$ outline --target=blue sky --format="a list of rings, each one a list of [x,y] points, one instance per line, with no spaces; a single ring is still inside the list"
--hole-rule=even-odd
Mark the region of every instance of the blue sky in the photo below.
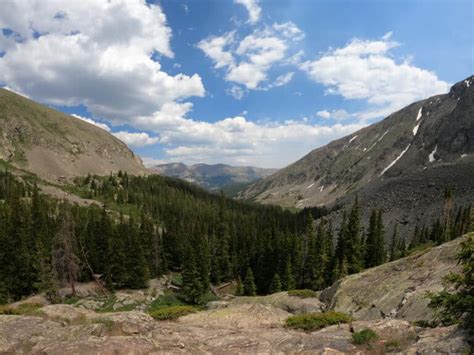
[[[43,1],[5,1],[0,4],[0,85],[110,130],[141,156],[147,164],[175,161],[282,167],[298,159],[311,150],[363,127],[414,101],[449,90],[449,86],[473,73],[473,2],[469,0],[373,0],[350,1],[336,0],[178,0],[110,2],[95,0],[83,5],[79,2]]]

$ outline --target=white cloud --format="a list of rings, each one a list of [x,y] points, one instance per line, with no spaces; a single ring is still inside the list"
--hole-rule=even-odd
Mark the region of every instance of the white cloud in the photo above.
[[[240,87],[236,85],[232,85],[230,89],[226,90],[226,94],[227,94],[234,97],[235,99],[240,100],[244,97],[245,93],[245,90]]]
[[[0,83],[6,84],[13,90],[24,93],[36,100],[51,104],[68,106],[85,105],[93,116],[104,118],[115,123],[124,123],[134,116],[149,115],[160,110],[166,104],[183,101],[189,96],[204,96],[204,88],[200,77],[196,74],[190,76],[182,74],[172,76],[161,70],[160,63],[151,59],[161,56],[174,57],[170,45],[171,29],[167,26],[166,17],[158,5],[146,4],[141,0],[111,1],[101,0],[60,2],[35,0],[26,2],[4,0],[0,14],[0,28],[7,28],[14,31],[16,37],[21,37],[21,42],[16,42],[14,46],[5,46],[1,40],[0,45],[6,48],[6,53],[0,60]]]
[[[135,147],[141,147],[158,143],[160,141],[158,137],[150,137],[147,133],[141,132],[137,133],[133,133],[125,131],[119,131],[112,134],[121,140],[128,145]]]
[[[112,131],[111,130],[110,127],[106,124],[99,122],[96,121],[92,119],[75,114],[70,115],[81,120],[89,123],[103,129],[104,130],[108,132]]]
[[[220,36],[215,36],[207,38],[199,42],[198,46],[214,63],[216,69],[225,69],[225,80],[242,85],[251,90],[262,89],[261,84],[269,79],[267,74],[274,66],[291,64],[284,58],[288,56],[294,60],[302,56],[300,51],[297,58],[291,53],[291,49],[297,41],[301,40],[305,35],[299,30],[295,24],[288,22],[281,24],[274,24],[273,26],[255,30],[250,34],[239,40],[235,32],[230,32]],[[290,78],[293,74],[287,74],[286,78]]]
[[[355,99],[366,100],[369,109],[357,114],[362,120],[384,116],[403,107],[411,102],[437,94],[449,91],[449,84],[439,79],[434,73],[417,67],[406,61],[395,61],[390,50],[400,45],[396,42],[391,40],[391,32],[379,40],[371,41],[356,39],[352,40],[344,48],[332,49],[314,61],[307,61],[300,66],[313,80],[326,86],[328,94],[338,94],[347,99]]]
[[[279,32],[285,37],[292,40],[299,41],[305,38],[305,35],[293,22],[289,21],[290,22],[281,23],[277,23],[273,24],[273,28],[278,32]]]
[[[343,109],[339,109],[337,110],[332,110],[331,112],[327,110],[317,111],[316,115],[324,119],[332,119],[338,121],[342,121],[351,118],[355,117],[355,114],[352,114]]]
[[[152,167],[158,165],[167,163],[167,161],[161,159],[157,159],[150,157],[141,157],[143,164],[147,167]]]
[[[309,123],[305,120],[299,121],[292,120],[281,123],[263,122],[252,122],[241,116],[223,119],[214,123],[183,118],[172,111],[180,108],[169,108],[167,115],[160,114],[142,121],[142,128],[153,131],[158,135],[165,154],[164,160],[169,162],[176,161],[182,161],[189,164],[201,162],[212,163],[221,163],[262,166],[267,167],[282,167],[292,162],[314,148],[327,143],[334,139],[341,137],[363,127],[362,124],[315,125]]]
[[[294,72],[288,72],[288,73],[278,76],[274,84],[275,87],[283,86],[289,83],[292,79],[294,75]]]
[[[258,0],[235,0],[233,1],[237,4],[243,5],[247,10],[249,15],[249,22],[251,23],[257,23],[261,15],[261,8]]]
[[[234,59],[232,54],[226,50],[228,46],[232,44],[234,40],[234,36],[235,32],[229,32],[222,36],[214,37],[210,37],[206,39],[199,42],[197,46],[211,59],[215,62],[214,66],[216,69],[224,67],[232,66],[234,63]]]

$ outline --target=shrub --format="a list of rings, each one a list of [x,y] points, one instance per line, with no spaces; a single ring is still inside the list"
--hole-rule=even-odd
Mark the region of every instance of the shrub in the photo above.
[[[343,313],[331,311],[331,312],[322,313],[318,312],[292,316],[287,319],[286,322],[287,327],[308,331],[312,331],[320,329],[328,326],[337,324],[350,322],[352,319],[351,317]]]
[[[445,324],[452,324],[458,322],[472,334],[474,334],[474,256],[474,234],[470,233],[460,244],[460,249],[458,253],[458,261],[462,266],[462,274],[449,273],[445,276],[444,281],[446,285],[450,284],[454,286],[454,291],[449,291],[446,289],[438,293],[428,292],[426,296],[430,299],[429,307],[435,309],[438,319]]]
[[[158,320],[174,320],[182,316],[197,312],[199,310],[195,307],[191,306],[175,306],[163,308],[149,312],[152,317]]]
[[[396,340],[390,340],[385,343],[385,351],[390,352],[396,351],[400,351],[401,344],[400,346],[400,341]]]
[[[24,303],[14,308],[7,306],[0,307],[0,314],[9,315],[30,315],[32,314],[39,309],[43,307],[43,305],[42,304],[34,303]]]
[[[376,332],[370,329],[366,328],[358,332],[353,333],[352,335],[353,343],[358,345],[365,344],[369,344],[374,341],[378,339],[378,336]]]
[[[164,308],[168,308],[174,306],[182,306],[187,304],[179,298],[175,293],[171,292],[166,292],[164,295],[160,296],[151,303],[148,308],[148,312],[150,313]]]
[[[288,295],[301,298],[317,298],[318,296],[317,292],[314,291],[309,289],[300,289],[296,290],[290,290],[288,291]]]

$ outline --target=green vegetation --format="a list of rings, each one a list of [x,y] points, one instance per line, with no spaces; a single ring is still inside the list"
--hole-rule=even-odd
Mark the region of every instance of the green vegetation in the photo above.
[[[451,324],[459,322],[472,334],[474,334],[474,233],[469,233],[461,243],[458,258],[459,262],[462,266],[462,274],[457,274],[451,273],[446,276],[445,280],[446,284],[454,286],[455,290],[451,292],[446,289],[438,293],[428,293],[427,296],[430,300],[429,306],[437,311],[437,315],[441,322],[445,324]]]
[[[343,313],[331,311],[332,312],[320,313],[318,312],[292,316],[286,320],[286,326],[291,328],[300,329],[307,331],[312,331],[316,330],[332,325],[351,322],[352,318],[351,317]]]
[[[24,303],[14,307],[4,306],[0,307],[0,316],[1,314],[8,315],[29,315],[33,314],[39,309],[43,307],[43,305],[42,304],[34,303]]]
[[[132,288],[137,289],[146,287],[149,279],[172,272],[173,284],[179,287],[185,303],[204,304],[209,298],[210,283],[217,285],[241,278],[243,295],[252,295],[297,289],[321,290],[343,276],[383,262],[385,255],[382,239],[384,227],[382,213],[375,210],[365,239],[361,219],[361,208],[358,199],[344,216],[341,226],[334,226],[324,216],[328,211],[323,208],[305,209],[295,214],[274,206],[265,206],[229,199],[222,195],[212,194],[183,181],[155,175],[147,176],[133,176],[120,172],[116,175],[104,176],[88,176],[75,179],[75,185],[67,187],[76,194],[104,202],[104,207],[72,205],[40,193],[35,179],[27,175],[20,178],[7,171],[0,173],[0,287],[0,304],[14,301],[36,292],[44,292],[51,302],[59,302],[58,288],[67,285],[75,295],[75,283],[93,281],[93,275],[100,274],[108,289]],[[420,229],[411,247],[431,241],[437,243],[454,238],[464,233],[469,225],[470,207],[459,208],[455,214],[447,193],[447,205],[442,222],[436,221],[431,228]],[[404,240],[395,233],[390,252],[391,261],[408,253]],[[339,230],[335,248],[333,244],[334,230]],[[316,224],[313,218],[320,218]]]
[[[352,336],[353,343],[357,345],[368,344],[369,344],[373,342],[379,338],[376,332],[371,329],[367,328],[364,329],[358,332],[353,333]]]
[[[92,323],[99,324],[103,324],[105,327],[109,332],[113,330],[114,326],[114,322],[112,320],[105,318],[96,318],[92,320]]]
[[[396,340],[388,340],[384,345],[386,353],[387,352],[389,352],[400,351],[400,347],[401,347],[400,341]]]
[[[148,310],[149,313],[166,308],[172,307],[175,306],[182,306],[187,304],[173,292],[169,291],[167,291],[164,295],[160,296],[156,299],[149,305]]]
[[[197,312],[199,309],[193,306],[188,305],[182,306],[174,306],[163,308],[156,310],[148,312],[154,319],[161,320],[174,320],[180,317]]]
[[[290,290],[288,291],[288,295],[301,298],[317,298],[318,296],[318,295],[315,291],[308,289],[300,289],[296,290]]]

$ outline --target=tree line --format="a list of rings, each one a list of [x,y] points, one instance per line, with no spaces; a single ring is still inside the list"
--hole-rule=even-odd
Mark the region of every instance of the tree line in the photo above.
[[[199,303],[211,285],[238,279],[238,293],[252,295],[300,288],[323,289],[339,278],[405,255],[409,249],[395,229],[390,246],[385,245],[385,230],[382,210],[373,210],[368,227],[363,226],[361,220],[361,206],[358,199],[343,215],[341,224],[336,228],[326,216],[327,209],[309,209],[296,214],[274,206],[266,206],[233,200],[217,194],[209,193],[184,181],[155,175],[138,177],[121,173],[103,177],[90,175],[76,179],[70,190],[80,196],[103,202],[103,207],[72,205],[41,193],[33,181],[18,178],[7,172],[0,172],[0,302],[12,301],[36,292],[45,292],[54,301],[60,286],[69,285],[73,291],[77,281],[89,281],[100,278],[108,289],[145,287],[149,279],[175,270],[182,275],[182,292],[190,302]],[[454,238],[464,233],[469,223],[470,207],[460,208],[454,214],[454,203],[446,202],[443,218],[426,228],[417,228],[411,247],[431,240],[438,243]]]

